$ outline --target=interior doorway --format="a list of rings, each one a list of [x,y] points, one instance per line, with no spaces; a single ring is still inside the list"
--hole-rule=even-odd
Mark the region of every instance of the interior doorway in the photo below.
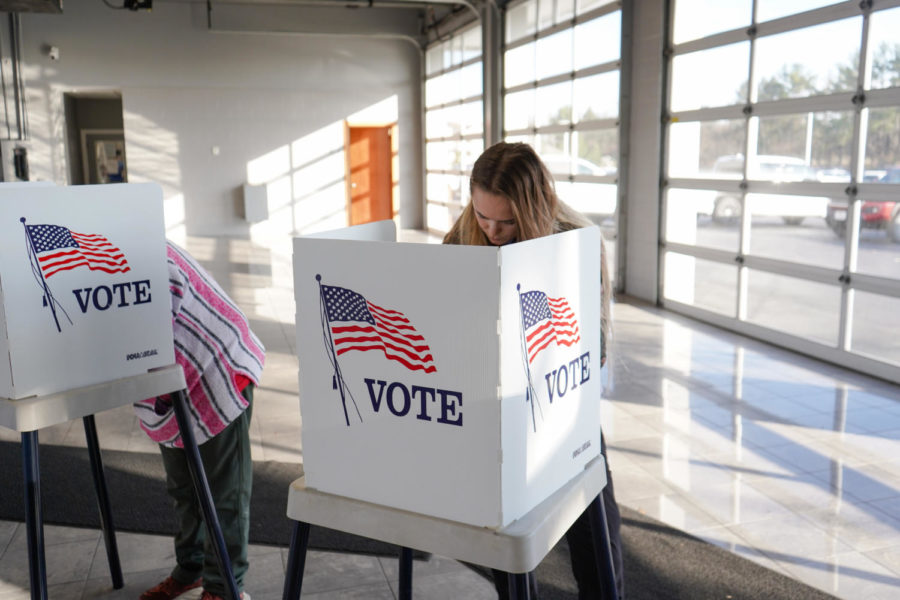
[[[67,153],[69,182],[73,185],[88,184],[121,183],[128,181],[127,157],[124,133],[122,101],[119,92],[94,92],[89,94],[66,93],[64,97],[68,149]]]
[[[347,209],[349,225],[354,225],[393,218],[397,210],[396,202],[395,161],[397,152],[396,147],[396,123],[384,125],[364,126],[346,125],[346,143],[345,147],[347,194]]]

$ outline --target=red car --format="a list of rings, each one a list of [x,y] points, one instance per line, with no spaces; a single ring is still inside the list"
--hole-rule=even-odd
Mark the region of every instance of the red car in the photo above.
[[[900,202],[888,201],[864,201],[861,206],[860,215],[860,227],[867,229],[883,229],[893,242],[900,243]],[[848,211],[847,201],[833,201],[827,206],[826,221],[829,226],[838,236],[844,238]],[[877,181],[883,183],[900,183],[900,167],[887,170],[886,174]]]

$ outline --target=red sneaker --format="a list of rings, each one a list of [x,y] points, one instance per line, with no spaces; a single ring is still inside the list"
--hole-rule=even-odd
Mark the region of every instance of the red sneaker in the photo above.
[[[181,584],[169,576],[155,586],[147,590],[141,594],[140,600],[171,600],[190,590],[198,587],[202,585],[202,579],[200,578],[193,582],[188,584]]]

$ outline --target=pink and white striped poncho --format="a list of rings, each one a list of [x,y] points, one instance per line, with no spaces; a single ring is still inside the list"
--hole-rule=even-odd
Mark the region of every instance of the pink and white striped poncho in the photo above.
[[[215,281],[190,255],[169,241],[167,248],[176,362],[183,367],[189,399],[189,415],[197,443],[202,444],[223,430],[245,410],[248,404],[240,392],[248,382],[259,383],[265,356],[264,347],[249,327],[247,318]],[[171,447],[183,447],[171,401],[166,398],[150,398],[134,405],[143,430],[156,442]]]

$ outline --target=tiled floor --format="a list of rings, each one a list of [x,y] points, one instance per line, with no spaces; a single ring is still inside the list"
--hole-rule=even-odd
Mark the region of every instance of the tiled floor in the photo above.
[[[900,596],[900,388],[710,327],[638,302],[621,299],[614,308],[615,331],[602,415],[620,502],[770,568],[847,599],[888,599]],[[240,240],[196,238],[186,244],[245,309],[267,348],[267,365],[255,406],[252,432],[254,459],[301,462],[290,254]],[[132,598],[168,573],[174,558],[168,537],[117,534],[127,587],[112,592],[102,539],[98,531],[48,526],[45,532],[51,598]],[[396,560],[312,551],[307,562],[304,598],[395,598]],[[415,568],[415,598],[495,598],[492,585],[455,561],[437,558]],[[29,597],[23,524],[0,521],[0,600]],[[246,587],[255,600],[280,599],[286,556],[285,548],[253,546]],[[97,415],[102,448],[154,453],[158,451],[139,430],[129,407]],[[41,444],[83,445],[83,431],[76,422],[40,431]],[[17,433],[0,429],[0,439],[18,440]]]

